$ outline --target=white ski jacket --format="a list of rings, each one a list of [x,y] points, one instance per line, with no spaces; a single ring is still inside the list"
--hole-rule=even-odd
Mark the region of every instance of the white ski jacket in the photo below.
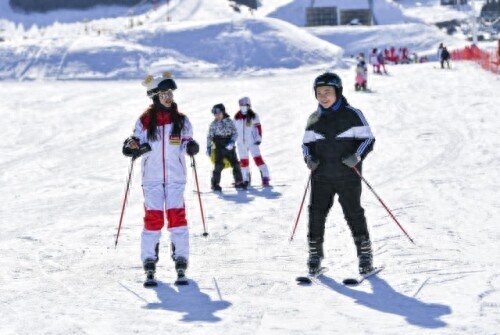
[[[171,133],[173,126],[170,113],[159,112],[158,117],[157,135],[158,139],[155,141],[149,141],[147,137],[149,120],[148,116],[140,118],[136,123],[135,127],[134,134],[139,139],[141,144],[148,142],[152,150],[142,156],[142,181],[143,185],[149,183],[161,183],[165,184],[174,183],[186,183],[186,165],[185,158],[187,142],[192,141],[193,131],[190,120],[184,115],[184,125],[182,130],[180,136],[173,136]]]
[[[257,142],[262,142],[262,130],[259,117],[257,113],[254,113],[255,117],[251,119],[248,118],[249,114],[244,115],[239,111],[235,116],[234,122],[236,126],[238,132],[237,145],[244,147],[249,147],[253,145]]]

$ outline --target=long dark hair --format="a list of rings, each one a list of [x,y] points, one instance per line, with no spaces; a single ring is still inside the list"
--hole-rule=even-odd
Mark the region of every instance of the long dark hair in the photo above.
[[[256,115],[254,111],[250,108],[249,108],[246,115],[247,119],[254,119]]]
[[[158,113],[162,112],[166,113],[170,113],[171,119],[173,125],[171,135],[180,137],[184,124],[185,117],[183,114],[179,113],[177,105],[174,101],[170,107],[166,107],[160,103],[158,96],[153,97],[153,104],[151,104],[141,116],[141,120],[145,121],[147,118],[147,128],[148,134],[147,136],[149,141],[154,141],[158,140],[157,128],[158,124]]]

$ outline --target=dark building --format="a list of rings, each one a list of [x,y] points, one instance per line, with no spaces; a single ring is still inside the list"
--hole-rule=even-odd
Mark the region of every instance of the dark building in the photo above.
[[[138,4],[142,0],[42,0],[8,0],[11,8],[27,12],[45,12],[60,9],[87,9],[99,5],[115,5],[132,6]],[[149,0],[149,2],[154,3],[154,0]]]
[[[468,1],[466,0],[441,0],[441,5],[464,5],[468,4]]]
[[[480,13],[480,16],[484,24],[493,28],[497,33],[500,32],[500,0],[488,0],[483,6]]]
[[[334,25],[338,25],[338,20],[337,7],[306,7],[306,26],[317,26]]]
[[[257,9],[258,5],[258,0],[231,0],[238,4],[246,6],[252,9]]]
[[[323,26],[327,25],[331,26],[342,25],[372,25],[372,13],[370,9],[338,9],[338,7],[311,7],[306,7],[306,26]]]

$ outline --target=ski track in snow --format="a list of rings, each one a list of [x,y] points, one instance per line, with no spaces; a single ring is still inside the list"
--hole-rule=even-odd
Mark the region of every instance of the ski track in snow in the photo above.
[[[362,199],[373,239],[376,263],[386,267],[382,273],[353,289],[342,285],[341,280],[356,273],[355,247],[336,201],[327,222],[324,265],[331,269],[309,288],[295,285],[295,276],[305,273],[307,210],[305,205],[293,243],[288,241],[308,177],[301,155],[301,142],[306,119],[316,106],[310,85],[317,73],[301,70],[268,77],[179,80],[176,98],[182,111],[193,121],[196,139],[204,149],[212,104],[223,102],[231,115],[236,111],[238,97],[249,95],[262,120],[264,135],[262,150],[276,187],[238,192],[227,186],[223,195],[208,193],[211,166],[202,149],[196,159],[209,238],[203,238],[199,207],[191,170],[185,196],[191,232],[190,286],[175,287],[173,265],[169,257],[168,234],[164,232],[157,274],[160,284],[155,290],[142,288],[143,272],[139,257],[139,240],[142,227],[142,196],[139,167],[136,163],[130,196],[117,249],[114,244],[129,161],[121,156],[121,145],[148,102],[139,81],[4,82],[0,97],[0,113],[5,125],[0,165],[2,234],[0,238],[0,334],[145,334],[424,334],[495,334],[500,320],[500,282],[497,217],[500,162],[496,148],[500,145],[497,116],[498,98],[490,93],[500,91],[499,78],[465,62],[455,71],[436,71],[431,64],[390,67],[391,77],[369,75],[369,86],[375,90],[371,95],[353,92],[353,70],[339,70],[350,104],[362,110],[374,130],[377,142],[364,167],[364,175],[416,242],[412,246],[366,187]],[[231,184],[231,174],[225,171],[222,178],[223,187]],[[258,170],[253,166],[253,181],[258,184]]]

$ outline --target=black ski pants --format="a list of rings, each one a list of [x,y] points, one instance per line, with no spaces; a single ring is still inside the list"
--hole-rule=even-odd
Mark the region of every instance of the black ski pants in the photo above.
[[[448,70],[449,68],[450,70],[450,66],[449,59],[441,59],[441,68],[444,69],[444,63],[446,62]]]
[[[212,186],[219,185],[221,178],[221,173],[224,168],[224,158],[228,159],[232,167],[234,180],[237,184],[242,181],[242,174],[240,165],[239,161],[237,157],[235,148],[228,150],[222,145],[215,145],[215,164],[212,176]]]
[[[342,208],[344,216],[354,238],[365,236],[369,239],[369,234],[363,208],[362,209],[360,201],[362,189],[360,179],[356,180],[335,181],[315,180],[313,176],[311,183],[311,189],[309,209],[309,213],[308,240],[317,243],[322,244],[324,240],[325,223],[327,215],[333,204],[334,196],[338,194],[338,200]]]

